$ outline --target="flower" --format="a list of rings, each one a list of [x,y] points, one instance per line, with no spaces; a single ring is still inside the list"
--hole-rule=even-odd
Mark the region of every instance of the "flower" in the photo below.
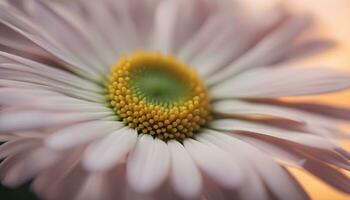
[[[334,139],[346,136],[336,125],[349,120],[349,110],[321,104],[302,102],[296,103],[280,98],[321,94],[346,89],[350,86],[350,75],[324,68],[303,68],[294,66],[292,61],[326,49],[333,43],[324,39],[297,40],[298,36],[310,26],[310,16],[291,14],[280,6],[256,16],[248,15],[240,5],[229,0],[130,0],[72,1],[63,3],[35,0],[22,1],[2,1],[0,11],[0,106],[0,139],[5,142],[0,148],[0,158],[4,159],[0,167],[0,179],[5,186],[14,187],[31,180],[32,189],[42,199],[219,199],[309,199],[307,194],[285,167],[290,166],[302,168],[339,190],[350,194],[350,180],[340,170],[349,170],[350,154],[335,143]]]

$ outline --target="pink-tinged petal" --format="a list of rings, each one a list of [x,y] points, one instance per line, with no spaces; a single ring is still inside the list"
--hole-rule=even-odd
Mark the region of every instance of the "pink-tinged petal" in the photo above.
[[[296,45],[292,45],[292,47],[288,48],[287,53],[278,61],[275,63],[282,62],[291,62],[302,59],[311,57],[311,56],[319,54],[323,52],[331,49],[337,46],[336,42],[332,40],[316,38],[317,39],[312,39],[308,40]]]
[[[78,194],[86,180],[89,174],[79,165],[75,163],[75,165],[71,166],[67,166],[63,174],[63,176],[58,175],[56,171],[54,176],[52,176],[50,181],[44,190],[38,191],[37,193],[39,197],[39,198],[46,199],[55,200],[70,199]]]
[[[337,129],[338,123],[343,121],[346,122],[350,117],[349,110],[346,108],[342,108],[310,103],[290,103],[271,99],[267,100],[230,100],[221,100],[213,103],[213,112],[223,116],[242,117],[249,117],[260,116],[269,118],[273,118],[270,120],[263,120],[270,125],[288,129],[298,128],[310,133],[328,137],[347,138],[349,137],[345,131]],[[273,120],[285,120],[285,122],[291,121],[289,126],[276,121],[274,123]]]
[[[305,169],[323,181],[336,189],[348,194],[350,194],[350,178],[345,174],[333,167],[329,165],[325,164],[320,161],[310,157],[308,157],[303,165],[304,169]]]
[[[1,66],[0,69],[0,78],[4,81],[17,81],[25,83],[31,83],[39,86],[43,86],[52,90],[55,91],[65,94],[72,97],[79,98],[90,101],[95,102],[101,102],[105,101],[105,97],[100,93],[104,92],[102,88],[99,92],[94,92],[86,90],[72,86],[70,84],[59,82],[61,81],[56,81],[49,78],[43,77],[43,76],[25,72],[17,71],[16,71],[12,69],[1,69]]]
[[[79,190],[86,177],[85,176],[86,173],[79,168],[80,159],[82,151],[82,147],[78,147],[68,151],[63,152],[60,160],[49,168],[45,170],[38,174],[31,185],[31,189],[42,199],[68,199],[73,193],[78,192],[73,190]],[[60,193],[64,189],[66,193]],[[65,179],[68,182],[64,183]]]
[[[193,66],[202,77],[206,77],[210,76],[217,71],[229,63],[246,49],[250,41],[251,40],[244,40],[236,35],[248,35],[248,28],[243,25],[245,19],[241,16],[236,13],[234,16],[231,9],[227,10],[222,12],[230,12],[225,16],[221,16],[227,21],[221,22],[225,25],[219,29],[224,29],[218,33],[216,28],[215,31],[215,39],[210,39],[204,43],[207,43],[200,51],[199,49],[198,55],[190,61],[190,65]],[[228,23],[230,25],[227,27]]]
[[[258,115],[265,116],[269,116],[281,118],[290,120],[301,123],[304,123],[305,118],[302,118],[305,116],[300,116],[300,113],[292,112],[289,110],[282,107],[272,106],[266,105],[262,105],[246,102],[248,101],[236,100],[221,100],[223,101],[218,101],[213,103],[213,112],[218,114],[232,116],[254,116]]]
[[[95,200],[99,199],[108,200],[115,200],[117,199],[124,200],[128,199],[126,195],[128,190],[126,180],[126,169],[125,164],[117,166],[109,171],[101,172],[94,172],[89,174],[86,180],[83,184],[81,189],[75,198],[77,200]]]
[[[92,43],[88,40],[83,32],[68,21],[52,8],[48,2],[43,1],[39,0],[31,1],[30,9],[28,11],[31,17],[32,21],[36,23],[38,27],[44,29],[51,36],[70,53],[83,62],[84,64],[97,72],[102,74],[108,72],[108,63],[104,62],[100,59],[99,54],[94,47]],[[61,27],[58,29],[54,27]]]
[[[217,101],[213,103],[213,112],[225,116],[230,116],[234,117],[238,116],[245,117],[255,117],[253,116],[271,117],[277,119],[281,119],[293,121],[304,127],[306,132],[309,130],[313,133],[324,135],[332,135],[331,133],[326,133],[333,131],[333,135],[339,134],[342,132],[336,131],[337,127],[338,120],[331,116],[327,115],[323,115],[313,112],[309,112],[305,110],[292,108],[294,107],[283,106],[283,104],[265,103],[267,104],[252,101],[232,100],[225,100]],[[344,112],[340,112],[338,113],[344,115],[344,117],[349,114]],[[321,133],[321,129],[323,129],[325,133]],[[320,111],[322,112],[322,107],[320,107]],[[329,129],[331,131],[326,131]]]
[[[33,59],[47,59],[51,56],[41,49],[41,48],[34,44],[29,40],[18,33],[14,31],[8,27],[0,23],[0,43],[2,51],[10,51],[14,52],[14,51],[19,54],[24,54]]]
[[[125,125],[121,122],[113,121],[91,121],[87,122],[78,124],[64,128],[55,132],[51,135],[46,138],[45,143],[50,148],[58,150],[62,150],[74,147],[77,145],[85,143],[90,141],[104,136],[111,133],[116,130],[121,128]]]
[[[7,26],[30,40],[34,43],[41,47],[46,51],[53,55],[59,60],[65,63],[65,67],[79,74],[89,80],[98,81],[103,81],[102,74],[93,69],[88,67],[81,61],[75,57],[61,45],[53,38],[46,33],[43,29],[39,29],[37,25],[36,25],[25,17],[18,11],[12,8],[6,8],[0,7],[0,21]]]
[[[268,105],[266,106],[272,105],[277,106],[294,109],[296,110],[310,113],[323,116],[324,117],[347,121],[350,120],[350,109],[345,107],[330,105],[311,102],[291,102],[274,99],[268,99],[264,100],[251,100],[252,102],[261,104],[263,106]]]
[[[242,14],[239,10],[239,6],[236,6],[237,12],[234,16],[231,8],[228,8],[228,14],[232,15],[230,17],[231,21],[223,24],[223,27],[219,28],[224,30],[227,29],[227,24],[232,24],[232,20],[235,20],[235,24],[238,24],[239,28],[236,27],[235,31],[228,36],[230,38],[222,39],[222,43],[210,52],[204,53],[200,50],[199,53],[202,57],[201,62],[193,65],[198,65],[199,69],[207,68],[206,73],[203,77],[209,78],[220,70],[225,70],[225,67],[231,63],[241,58],[241,56],[255,46],[260,39],[273,32],[276,27],[278,28],[288,17],[289,13],[282,5],[278,5],[262,12],[254,13],[254,16],[249,17]],[[216,35],[221,34],[216,31],[219,29],[214,29]]]
[[[211,15],[208,18],[201,27],[188,42],[184,44],[184,46],[180,48],[177,56],[182,60],[188,62],[190,62],[193,58],[194,57],[198,55],[205,46],[207,43],[217,31],[219,29],[226,25],[225,24],[229,22],[232,14],[230,13],[222,12],[224,13],[219,13]]]
[[[276,147],[273,142],[264,141],[263,139],[259,138],[247,137],[243,135],[235,135],[234,137],[239,139],[248,143],[267,154],[274,158],[275,158],[278,163],[282,163],[285,166],[289,166],[299,168],[297,167],[302,167],[303,163],[305,162],[305,158],[302,157],[297,155],[290,151],[285,151],[284,149],[278,148],[277,144]],[[291,146],[287,148],[296,148],[295,146]]]
[[[303,167],[303,165],[309,157],[316,159],[325,163],[330,164],[343,169],[350,170],[350,159],[337,152],[336,149],[332,150],[325,150],[312,148],[299,145],[296,144],[292,144],[278,140],[274,141],[267,138],[257,138],[241,135],[234,135],[238,138],[252,144],[263,151],[269,154],[280,161],[284,164],[289,165],[295,167]]]
[[[16,164],[12,166],[10,170],[6,172],[5,176],[1,178],[3,184],[9,187],[16,187],[24,183],[32,178],[40,172],[50,166],[57,162],[60,156],[57,152],[54,152],[48,149],[43,148],[39,148],[39,149],[32,151]]]
[[[157,50],[161,50],[165,53],[176,53],[178,49],[181,49],[183,45],[190,41],[192,37],[201,26],[204,21],[207,17],[211,15],[210,9],[215,9],[214,6],[208,5],[211,3],[204,1],[188,1],[184,0],[174,1],[169,0],[165,1],[160,1],[157,8],[154,21],[153,39],[150,43],[154,43],[154,48]],[[216,4],[216,2],[212,4]]]
[[[98,141],[94,142],[88,146],[84,154],[82,161],[85,168],[90,171],[102,171],[107,170],[111,168],[115,165],[131,151],[136,143],[137,139],[137,131],[129,128],[123,128],[111,133]]]
[[[145,193],[147,194],[152,192],[159,188],[166,178],[170,169],[170,158],[169,151],[168,147],[166,143],[158,139],[154,139],[149,135],[143,135],[138,138],[138,141],[134,150],[129,157],[127,164],[127,176],[128,182],[130,186],[134,190],[139,193]]]
[[[25,159],[28,154],[29,156],[30,151],[26,151],[28,152],[22,152],[13,156],[8,157],[1,162],[0,165],[0,180],[2,185],[3,180],[5,179],[7,175],[11,170],[11,169],[15,168],[15,166],[19,164]],[[14,185],[11,187],[15,187],[15,185]],[[9,187],[11,186],[9,183]]]
[[[172,186],[173,184],[174,189],[178,195],[186,199],[195,199],[199,197],[201,192],[202,186],[202,178],[200,173],[198,169],[190,156],[182,144],[176,141],[169,141],[168,144],[171,156],[171,177],[170,175]]]
[[[265,184],[277,199],[288,199],[292,200],[297,199],[310,199],[293,177],[288,174],[286,170],[279,165],[262,151],[256,148],[248,143],[222,133],[215,131],[210,131],[210,133],[205,133],[206,137],[210,140],[216,141],[217,145],[222,146],[226,148],[231,151],[239,152],[245,159],[255,171],[261,178]]]
[[[111,114],[110,112],[104,113],[88,113],[66,112],[67,113],[41,111],[33,110],[24,110],[22,111],[2,111],[0,114],[0,132],[3,133],[25,130],[30,130],[44,128],[53,127],[61,125],[69,124],[99,119],[110,116]]]
[[[35,109],[39,110],[52,111],[60,111],[83,112],[91,112],[107,113],[109,112],[114,115],[112,110],[106,105],[102,105],[99,103],[90,102],[85,100],[69,97],[63,94],[57,93],[49,90],[31,89],[15,88],[8,87],[4,88],[0,88],[0,104],[4,106],[15,106]]]
[[[94,2],[86,1],[81,1],[75,5],[80,8],[79,12],[67,12],[66,6],[61,6],[58,11],[67,19],[84,31],[88,31],[87,37],[90,37],[92,42],[95,42],[95,48],[101,51],[101,57],[106,57],[105,60],[111,64],[116,61],[114,60],[123,53],[132,51],[143,47],[142,40],[148,37],[147,33],[142,31],[142,32],[137,29],[135,18],[137,17],[142,18],[142,25],[150,29],[152,24],[146,21],[148,17],[141,15],[145,12],[151,12],[152,15],[155,12],[150,11],[148,5],[142,6],[143,2],[138,1],[136,6],[140,6],[142,9],[134,11],[130,0],[124,0],[114,1],[107,0],[103,2],[101,2],[98,7]]]
[[[75,199],[77,200],[96,199],[102,199],[106,200],[111,199],[108,195],[109,195],[106,190],[107,186],[105,174],[101,173],[91,173],[83,184],[81,189],[77,195]],[[117,187],[119,186],[114,186]]]
[[[176,23],[178,19],[180,13],[179,12],[179,3],[176,1],[171,1],[167,0],[159,3],[156,13],[155,18],[154,39],[154,49],[165,53],[171,53],[173,49],[175,32],[176,27]]]
[[[0,51],[0,58],[4,59],[0,61],[0,68],[8,68],[15,69],[20,71],[24,71],[44,76],[58,81],[65,82],[85,90],[93,91],[97,92],[101,91],[101,86],[95,83],[88,80],[82,78],[76,75],[60,69],[28,59],[15,55]]]
[[[227,189],[231,189],[238,188],[244,179],[244,175],[240,167],[235,163],[233,159],[231,159],[227,153],[216,147],[212,145],[207,145],[192,139],[186,139],[184,142],[184,146],[195,162],[198,167],[219,184],[223,187]]]
[[[270,65],[284,55],[285,46],[292,42],[295,38],[307,28],[309,27],[311,21],[309,16],[297,16],[291,18],[284,23],[274,31],[273,31],[265,37],[259,42],[250,50],[243,55],[238,59],[231,64],[226,68],[218,73],[210,77],[206,82],[210,85],[216,84],[225,80],[242,71],[250,68],[254,68],[262,66]]]
[[[9,141],[5,143],[0,146],[0,159],[3,159],[10,156],[13,156],[20,153],[34,148],[39,146],[40,142],[41,144],[40,140],[32,138],[21,138],[17,139],[14,139]]]
[[[14,135],[10,134],[12,135],[7,134],[5,135],[0,135],[0,142],[5,142],[17,139],[20,138],[18,136]]]
[[[106,5],[114,8],[112,9],[114,10],[110,10],[116,19],[116,21],[120,21],[120,24],[123,30],[121,33],[123,34],[127,34],[128,35],[123,35],[123,38],[125,38],[129,44],[127,44],[129,52],[131,50],[136,50],[133,48],[138,48],[143,45],[141,43],[145,41],[141,41],[143,32],[139,32],[137,28],[137,24],[135,20],[136,15],[140,14],[138,13],[133,13],[135,12],[134,10],[133,12],[131,3],[129,0],[125,0],[115,1],[111,0],[113,1]],[[156,5],[160,4],[159,3],[158,1]],[[95,7],[93,3],[93,10],[94,8]],[[150,2],[150,4],[151,4],[155,2]]]
[[[330,69],[322,68],[312,68],[290,67],[283,67],[281,68],[263,68],[250,70],[242,73],[210,88],[212,95],[215,99],[228,98],[261,98],[280,97],[293,96],[314,95],[339,91],[349,88],[350,84],[350,74],[339,72]]]
[[[127,0],[125,2],[128,7],[129,12],[127,14],[131,17],[128,19],[133,19],[134,29],[137,33],[133,34],[140,39],[136,40],[139,42],[141,46],[145,46],[146,48],[150,45],[153,45],[148,41],[151,39],[154,27],[156,11],[159,4],[162,0],[148,0],[144,1],[134,0]],[[126,10],[120,6],[122,5],[116,5],[119,9],[124,10]],[[111,0],[112,4],[116,1]]]
[[[337,146],[333,142],[326,138],[302,132],[297,131],[287,130],[271,126],[261,124],[247,121],[232,119],[223,119],[219,120],[215,120],[211,123],[210,123],[209,127],[217,130],[226,131],[239,131],[248,132],[254,134],[273,137],[288,141],[293,142],[312,147],[324,149],[333,149]]]
[[[239,194],[240,198],[244,200],[257,199],[266,200],[270,198],[267,191],[265,188],[263,181],[252,165],[241,150],[237,149],[230,144],[222,142],[219,138],[216,138],[215,134],[210,134],[214,132],[213,131],[205,129],[202,134],[198,135],[196,139],[206,144],[212,144],[223,150],[228,153],[235,162],[240,165],[245,174],[246,178],[239,189],[237,189],[237,193]],[[254,190],[254,193],[250,192]]]
[[[222,200],[229,199],[229,194],[228,197],[225,193],[224,189],[219,186],[221,185],[218,184],[212,179],[207,175],[203,174],[203,190],[202,195],[205,199],[210,200]]]
[[[186,200],[186,198],[181,197],[174,189],[174,188],[171,184],[169,179],[167,179],[162,185],[159,189],[152,193],[149,198],[152,199],[172,200],[176,200],[180,199],[182,200]]]

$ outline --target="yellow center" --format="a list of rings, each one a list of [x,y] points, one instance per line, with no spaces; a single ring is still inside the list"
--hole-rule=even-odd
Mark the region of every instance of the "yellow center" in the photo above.
[[[195,71],[171,56],[165,56],[158,53],[142,52],[136,52],[136,53],[122,57],[112,68],[107,80],[106,85],[108,92],[107,98],[116,114],[131,128],[135,128],[139,133],[148,134],[163,140],[175,139],[180,140],[191,137],[209,120],[210,106],[210,99],[208,95],[207,89],[201,79]]]

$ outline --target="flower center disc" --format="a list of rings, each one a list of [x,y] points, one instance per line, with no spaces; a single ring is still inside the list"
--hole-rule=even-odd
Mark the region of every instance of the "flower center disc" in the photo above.
[[[116,113],[129,127],[134,128],[140,133],[147,134],[157,137],[163,140],[175,139],[180,140],[190,137],[204,125],[209,120],[210,106],[210,100],[207,89],[201,79],[195,71],[171,56],[165,56],[158,53],[142,52],[137,52],[129,56],[122,57],[112,68],[107,80],[106,85],[108,92],[108,100]]]

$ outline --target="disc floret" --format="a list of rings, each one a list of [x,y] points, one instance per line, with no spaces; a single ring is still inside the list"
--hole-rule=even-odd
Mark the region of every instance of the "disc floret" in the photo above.
[[[206,124],[210,117],[210,100],[207,89],[202,81],[195,71],[171,56],[165,56],[158,53],[138,52],[128,56],[123,56],[112,68],[107,80],[106,85],[108,92],[107,98],[116,114],[131,128],[135,128],[139,133],[148,134],[161,139],[166,140],[174,139],[181,140],[194,135],[202,126]]]

